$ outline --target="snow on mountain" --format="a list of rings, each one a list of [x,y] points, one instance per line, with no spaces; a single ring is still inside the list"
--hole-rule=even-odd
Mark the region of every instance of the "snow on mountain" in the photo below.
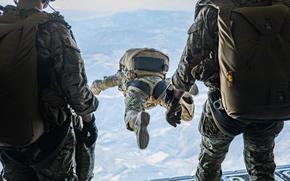
[[[180,175],[189,175],[193,174],[198,162],[198,158],[200,139],[198,131],[198,123],[206,96],[207,89],[200,82],[198,84],[201,90],[199,95],[195,97],[196,111],[195,118],[192,122],[184,123],[175,129],[166,123],[164,109],[160,108],[156,108],[149,111],[151,115],[151,122],[149,128],[151,138],[150,143],[147,149],[142,151],[137,148],[135,136],[134,134],[126,130],[123,120],[124,109],[123,96],[114,88],[99,95],[100,106],[96,114],[100,133],[96,149],[96,159],[95,180],[106,181],[106,180],[117,181],[137,181],[155,178],[172,177]],[[193,20],[193,13],[183,12],[155,11],[147,11],[143,10],[117,14],[110,16],[102,17],[79,21],[71,19],[74,33],[82,50],[86,62],[89,81],[114,73],[118,67],[118,63],[119,59],[126,49],[136,47],[153,47],[167,52],[171,58],[169,75],[171,75],[177,67],[178,63],[187,39],[187,31]],[[235,170],[244,168],[243,155],[242,151],[243,149],[242,137],[238,136],[233,142],[228,155],[223,164],[224,170]],[[286,123],[284,130],[277,140],[275,152],[276,156],[277,164],[287,164],[290,160],[290,155],[285,154],[290,147],[287,137],[289,137],[289,123]]]
[[[198,130],[198,124],[207,90],[201,83],[197,83],[200,89],[200,94],[194,98],[196,106],[196,111],[194,120],[190,122],[184,122],[176,128],[171,127],[165,120],[165,113],[164,109],[158,107],[149,111],[151,115],[151,119],[149,127],[150,137],[150,142],[148,148],[142,151],[137,148],[136,139],[134,133],[127,131],[124,122],[124,100],[122,95],[115,87],[104,92],[99,96],[100,104],[99,108],[95,114],[97,119],[97,125],[99,129],[99,136],[96,147],[96,164],[94,181],[139,181],[157,178],[172,177],[182,175],[192,175],[197,166],[200,140],[200,136]],[[84,14],[79,12],[65,12],[66,18],[72,26],[73,32],[82,51],[82,55],[85,61],[88,78],[90,83],[95,79],[99,79],[104,76],[114,74],[118,67],[118,60],[127,49],[137,47],[150,47],[159,49],[167,53],[171,57],[169,77],[173,73],[177,66],[187,39],[187,31],[193,20],[193,13],[183,12],[159,11],[151,11],[143,10],[116,14],[107,16],[95,16],[88,13]],[[244,165],[242,152],[243,148],[242,138],[239,136],[233,141],[223,166],[224,170],[230,170],[243,169]],[[277,164],[286,164],[290,162],[290,155],[286,153],[290,150],[289,137],[289,123],[286,123],[283,133],[278,137],[275,151]]]

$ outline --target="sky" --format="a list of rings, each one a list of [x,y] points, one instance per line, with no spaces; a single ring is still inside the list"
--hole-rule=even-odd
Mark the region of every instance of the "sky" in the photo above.
[[[68,10],[89,11],[93,11],[97,13],[114,13],[122,11],[129,11],[142,9],[157,10],[163,10],[186,11],[193,11],[196,0],[56,0],[55,2],[51,3],[55,8],[60,9]],[[13,3],[13,0],[0,0],[0,4],[4,5]]]

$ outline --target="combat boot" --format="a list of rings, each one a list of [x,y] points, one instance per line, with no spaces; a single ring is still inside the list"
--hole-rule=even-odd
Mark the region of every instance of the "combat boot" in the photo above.
[[[150,116],[147,112],[143,111],[138,113],[134,127],[134,130],[136,134],[137,142],[139,148],[141,149],[145,149],[147,146],[149,142],[149,134],[147,128],[147,127],[149,124],[150,120]]]

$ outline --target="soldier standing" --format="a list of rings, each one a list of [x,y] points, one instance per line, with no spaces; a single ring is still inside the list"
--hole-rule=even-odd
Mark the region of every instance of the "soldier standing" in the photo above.
[[[1,109],[0,158],[3,168],[0,180],[17,181],[55,181],[59,180],[74,181],[89,181],[93,176],[92,170],[94,162],[94,144],[97,138],[97,130],[93,113],[97,108],[98,102],[87,85],[87,80],[83,61],[78,47],[69,26],[59,13],[48,13],[41,11],[49,5],[50,0],[18,0],[17,7],[9,5],[3,8],[3,13],[0,17],[0,36],[1,82],[5,83],[0,91]],[[72,124],[75,119],[73,112],[79,117],[83,126],[80,130],[83,143],[82,148],[83,152],[82,158],[84,166],[81,172],[76,175],[75,155],[76,139]]]
[[[282,42],[275,37],[279,32],[289,43],[289,31],[279,27],[289,28],[289,20],[284,22],[286,26],[282,26],[279,20],[287,17],[287,7],[280,1],[258,0],[199,0],[196,5],[195,20],[188,32],[188,40],[178,67],[172,78],[173,85],[178,89],[187,91],[196,80],[203,81],[209,89],[208,99],[205,103],[199,126],[199,130],[202,136],[201,150],[199,158],[199,163],[196,173],[196,179],[200,181],[220,181],[222,173],[221,165],[228,151],[230,144],[236,135],[243,134],[244,144],[244,159],[249,176],[252,181],[274,181],[275,162],[273,153],[275,137],[279,134],[283,127],[283,122],[278,121],[289,117],[287,103],[284,95],[286,89],[280,88],[273,92],[274,99],[266,97],[254,102],[263,95],[269,96],[267,87],[284,80],[280,78],[272,80],[282,74],[278,71],[288,74],[289,70],[279,65],[277,70],[274,62],[289,62],[289,57],[282,47],[287,45],[289,50],[289,45],[283,42],[280,50],[273,48]],[[254,75],[250,80],[241,79],[247,77],[238,77],[239,72],[247,70],[243,75]],[[241,106],[230,112],[231,105]],[[255,109],[263,104],[269,100],[263,109]],[[275,110],[271,109],[277,105],[281,107]],[[233,60],[241,57],[237,63]],[[243,115],[237,111],[244,110]],[[233,63],[228,65],[229,58]],[[243,67],[243,62],[249,62]],[[264,112],[259,115],[259,110]],[[261,50],[258,46],[264,46]],[[249,119],[243,119],[249,115]],[[276,28],[280,31],[274,32]],[[274,70],[278,74],[273,74]]]
[[[136,133],[137,143],[140,149],[145,149],[149,142],[149,134],[147,128],[151,116],[144,110],[160,105],[168,110],[171,110],[171,104],[178,104],[176,112],[181,115],[183,120],[188,121],[192,120],[194,111],[192,96],[188,93],[185,93],[180,102],[179,99],[168,99],[167,94],[182,94],[183,92],[176,91],[166,78],[166,74],[168,70],[169,60],[168,56],[161,52],[155,49],[142,48],[128,49],[120,61],[120,69],[115,75],[106,77],[102,80],[95,80],[91,87],[92,92],[97,95],[108,88],[118,86],[125,96],[125,122],[127,129]],[[176,122],[168,118],[168,123],[175,127],[181,122]],[[198,90],[195,85],[193,89],[194,94],[198,94]]]

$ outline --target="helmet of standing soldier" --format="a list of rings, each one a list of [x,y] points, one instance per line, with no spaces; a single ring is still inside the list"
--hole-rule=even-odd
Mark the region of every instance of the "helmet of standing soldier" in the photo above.
[[[44,9],[45,8],[50,4],[48,3],[52,2],[56,0],[40,0],[43,5]],[[18,4],[18,0],[13,0],[15,4]]]

